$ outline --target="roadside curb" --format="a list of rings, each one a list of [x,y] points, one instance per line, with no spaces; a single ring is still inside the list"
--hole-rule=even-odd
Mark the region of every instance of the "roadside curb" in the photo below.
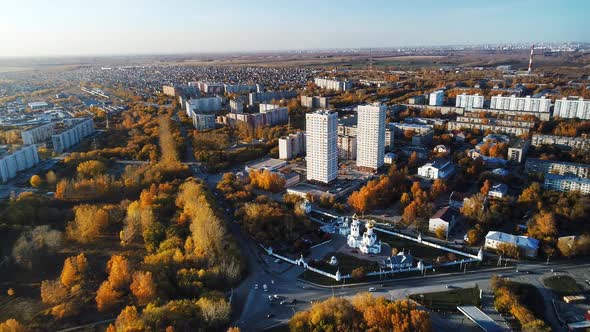
[[[309,281],[297,277],[297,281],[299,281],[319,288],[328,289],[347,287],[354,287],[371,285],[378,284],[389,283],[399,281],[406,281],[423,279],[428,278],[435,278],[440,277],[451,276],[460,274],[464,274],[460,272],[454,273],[447,273],[430,275],[419,277],[413,277],[399,278],[377,281],[373,281],[361,283],[355,283],[339,285],[331,285],[333,286],[326,285],[322,285]],[[500,268],[484,269],[469,272],[466,274],[470,274],[478,272],[501,271],[506,270],[513,269],[513,267],[498,267]]]

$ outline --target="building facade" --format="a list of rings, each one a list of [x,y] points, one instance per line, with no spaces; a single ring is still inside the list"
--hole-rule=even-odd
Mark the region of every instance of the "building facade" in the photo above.
[[[429,98],[429,105],[432,106],[442,106],[443,104],[444,96],[444,92],[443,90],[440,90],[430,93]]]
[[[529,140],[519,139],[513,145],[508,148],[507,156],[508,160],[518,163],[522,163],[526,158],[526,154],[528,153],[528,149],[530,146],[530,142]]]
[[[10,152],[5,152],[4,154],[0,154],[0,181],[5,182],[17,175],[17,172],[25,170],[39,163],[39,159],[36,145],[26,145]]]
[[[260,113],[231,113],[218,117],[218,122],[226,125],[235,126],[240,123],[244,123],[254,127],[271,126],[288,122],[289,119],[288,114],[288,107],[280,107],[270,104],[260,104],[263,105],[269,105],[273,107],[260,107]]]
[[[456,169],[455,165],[449,160],[440,158],[431,163],[428,163],[418,168],[418,174],[419,176],[433,180],[440,179],[447,179],[451,177],[455,173]]]
[[[193,99],[186,100],[186,111],[188,116],[191,116],[190,112],[192,111],[196,113],[214,113],[222,109],[222,97],[209,97]]]
[[[54,133],[54,123],[41,124],[43,125],[36,126],[27,130],[21,130],[21,135],[24,145],[29,145],[44,142],[49,139]]]
[[[375,171],[382,166],[384,162],[385,140],[385,127],[386,105],[362,105],[357,108],[358,117],[357,130],[357,167]]]
[[[468,95],[470,94],[462,93],[464,94],[457,95],[456,98],[456,107],[460,107],[469,109],[476,108],[483,108],[484,102],[484,97],[481,95],[477,94],[473,95]]]
[[[355,160],[357,157],[357,138],[354,136],[342,135],[338,135],[337,141],[338,149],[338,157],[343,160]]]
[[[559,175],[570,174],[579,177],[586,178],[590,178],[590,165],[558,161],[546,160],[535,158],[527,158],[525,165],[525,172],[528,173],[553,174],[561,174]]]
[[[530,258],[534,258],[537,256],[539,245],[539,241],[531,237],[523,236],[519,236],[501,232],[495,231],[491,231],[487,233],[485,239],[485,243],[484,247],[488,249],[496,249],[502,244],[514,245],[520,250],[523,255]]]
[[[325,110],[320,110],[315,112],[306,114],[306,152],[307,174],[308,180],[324,183],[328,183],[336,179],[338,172],[337,125],[338,119],[336,113]]]
[[[515,95],[508,96],[504,96],[498,95],[491,98],[490,108],[493,109],[512,110],[517,111],[536,112],[549,113],[551,108],[551,100],[544,97],[537,98],[533,98],[530,96],[522,97],[518,97]]]
[[[57,153],[61,153],[80,142],[84,138],[95,132],[93,118],[73,118],[71,119],[64,119],[64,125],[66,127],[62,131],[51,136],[53,146],[53,150]]]
[[[531,144],[534,146],[553,145],[563,149],[578,149],[587,151],[590,150],[590,139],[582,137],[570,137],[562,136],[548,135],[534,134],[532,137]]]
[[[278,140],[279,154],[279,159],[288,160],[305,153],[305,135],[302,131],[298,131],[300,132],[293,133],[281,138]]]
[[[314,81],[315,85],[316,85],[321,88],[329,90],[340,91],[346,91],[351,89],[352,88],[352,84],[351,82],[346,80],[344,81],[339,80],[335,79],[325,78],[315,78]]]
[[[249,101],[249,105],[254,105],[258,103],[269,103],[273,101],[278,101],[284,99],[289,99],[297,97],[298,94],[297,91],[291,90],[285,91],[277,91],[259,92],[255,92],[249,93],[248,97]]]
[[[582,98],[571,97],[567,98],[563,98],[555,102],[553,114],[554,117],[569,118],[577,118],[586,120],[590,120],[590,99],[586,100]]]
[[[543,187],[546,189],[564,192],[578,191],[585,195],[590,194],[590,179],[567,175],[551,174],[546,174],[545,177]]]
[[[313,96],[301,96],[301,105],[308,108],[328,108],[329,106],[329,97]]]

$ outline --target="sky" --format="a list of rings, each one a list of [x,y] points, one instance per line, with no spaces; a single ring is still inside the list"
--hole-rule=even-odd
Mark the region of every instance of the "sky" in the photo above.
[[[140,0],[0,0],[0,57],[31,56],[144,54],[164,54],[347,48],[369,48],[432,45],[463,45],[488,43],[590,41],[590,21],[586,17],[590,12],[590,0],[584,0],[339,0]]]

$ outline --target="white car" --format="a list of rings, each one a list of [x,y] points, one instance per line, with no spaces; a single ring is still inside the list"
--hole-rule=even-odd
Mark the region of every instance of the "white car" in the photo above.
[[[259,287],[258,284],[255,284],[254,286],[254,290],[258,290]]]
[[[371,287],[367,290],[370,292],[375,292],[376,290],[376,288],[375,287]]]
[[[264,292],[268,292],[268,286],[265,284],[263,284],[263,288]]]

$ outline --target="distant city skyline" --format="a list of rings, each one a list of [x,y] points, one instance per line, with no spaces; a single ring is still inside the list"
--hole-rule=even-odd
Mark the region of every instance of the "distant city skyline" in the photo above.
[[[379,0],[363,2],[349,0],[333,1],[247,1],[229,0],[222,3],[184,0],[159,1],[151,0],[108,0],[89,2],[62,0],[50,2],[38,0],[22,0],[3,4],[0,15],[0,57],[36,56],[63,56],[201,53],[276,51],[317,49],[376,48],[412,46],[462,45],[512,43],[590,41],[590,22],[583,17],[590,11],[590,2],[581,0],[560,1],[504,0],[491,2],[459,0],[453,1],[415,0],[410,3]]]

